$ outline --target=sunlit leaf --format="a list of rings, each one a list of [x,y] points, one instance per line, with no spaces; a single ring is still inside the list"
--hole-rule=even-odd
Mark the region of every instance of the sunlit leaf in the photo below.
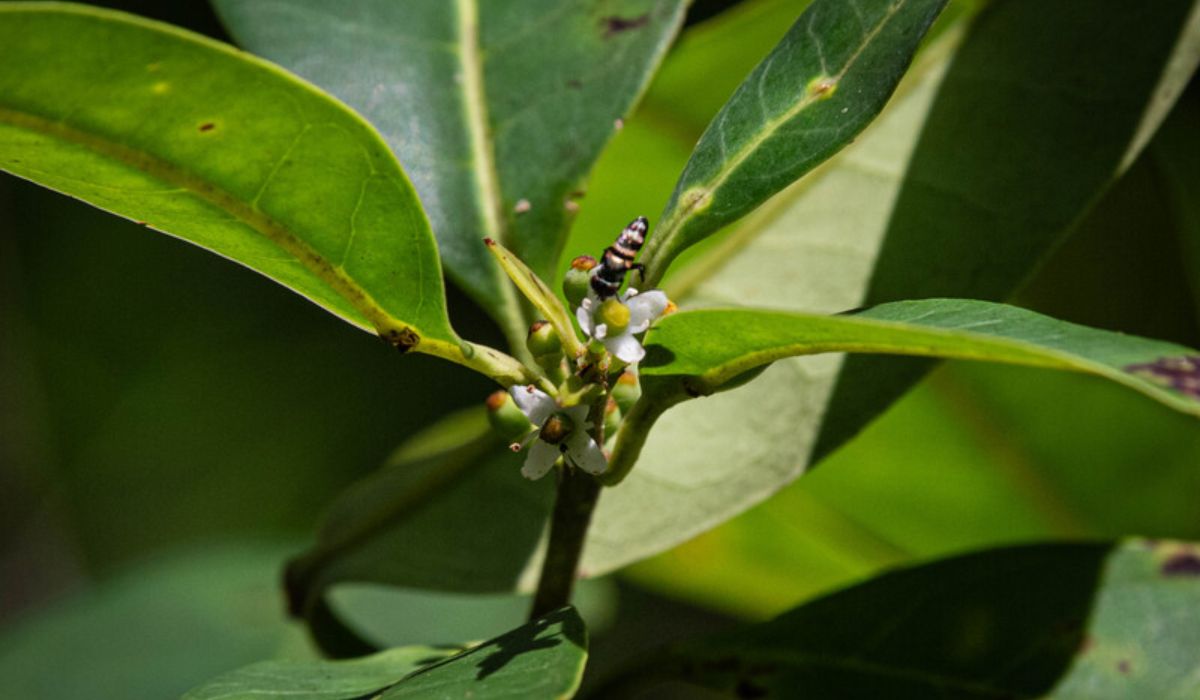
[[[648,269],[648,284],[654,285],[680,251],[742,216],[848,144],[880,112],[903,75],[922,37],[944,5],[946,0],[818,0],[809,7],[767,58],[751,73],[706,130],[687,165],[653,235],[648,240],[643,260]]]
[[[412,178],[430,217],[448,272],[519,341],[526,328],[515,294],[479,242],[486,235],[514,250],[543,278],[552,280],[567,228],[585,190],[585,175],[646,84],[681,21],[684,3],[680,0],[633,0],[601,6],[586,0],[540,0],[521,3],[433,0],[398,3],[381,0],[355,3],[352,11],[315,0],[216,0],[215,5],[238,42],[326,88],[366,116],[380,129]]]
[[[265,661],[224,674],[185,694],[182,700],[249,700],[285,697],[295,700],[342,700],[373,695],[424,666],[441,661],[457,653],[456,649],[414,646],[392,649],[359,659],[338,661],[301,660]]]
[[[186,694],[186,700],[245,699],[288,697],[300,700],[332,700],[353,697],[402,698],[455,697],[553,699],[570,697],[578,686],[586,660],[587,639],[583,622],[574,609],[568,607],[526,624],[492,640],[456,654],[453,650],[425,647],[402,647],[352,661],[264,662],[222,676]]]
[[[335,101],[278,70],[210,40],[135,17],[81,6],[7,3],[0,7],[0,43],[7,47],[0,88],[0,168],[206,247],[274,278],[356,325],[379,332],[401,346],[461,358],[457,338],[446,320],[437,251],[414,191],[384,144],[365,122]]]

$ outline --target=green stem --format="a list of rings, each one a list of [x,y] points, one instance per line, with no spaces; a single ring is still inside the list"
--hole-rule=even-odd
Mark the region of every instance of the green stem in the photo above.
[[[602,487],[596,477],[568,465],[562,472],[559,480],[555,505],[551,520],[547,550],[530,614],[530,621],[539,618],[570,603],[573,589],[587,533]],[[594,427],[591,434],[599,446],[604,444],[604,412],[608,396],[606,392],[597,403],[593,404],[588,416]]]

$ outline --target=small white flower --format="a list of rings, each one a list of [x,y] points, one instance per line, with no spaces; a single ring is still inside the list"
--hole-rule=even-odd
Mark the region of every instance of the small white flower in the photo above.
[[[583,404],[562,410],[553,398],[532,386],[515,386],[510,388],[510,392],[517,406],[537,429],[526,438],[525,442],[528,446],[527,456],[521,471],[522,475],[532,480],[541,478],[551,469],[559,454],[564,454],[569,461],[580,469],[592,474],[602,473],[607,468],[607,461],[602,451],[587,431],[592,427],[587,418],[589,407]],[[552,418],[566,419],[571,427],[570,434],[552,444],[541,437],[546,425]]]
[[[625,327],[613,332],[610,324],[603,321],[602,308],[604,304],[590,291],[577,310],[576,315],[581,328],[589,337],[601,341],[607,350],[623,362],[633,365],[645,356],[645,350],[635,336],[647,330],[652,322],[664,313],[669,303],[666,294],[658,289],[639,294],[637,290],[630,288],[619,299],[619,303],[628,309],[628,321]],[[602,318],[597,323],[597,316]]]

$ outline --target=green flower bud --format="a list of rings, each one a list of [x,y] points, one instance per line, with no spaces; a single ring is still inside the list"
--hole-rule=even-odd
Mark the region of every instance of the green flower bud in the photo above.
[[[561,339],[553,326],[548,321],[538,320],[531,325],[526,341],[527,347],[532,355],[536,358],[551,356],[557,358],[561,358],[563,353]]]
[[[641,391],[637,375],[630,371],[627,371],[619,376],[612,389],[612,397],[616,402],[622,413],[627,413],[638,399],[641,395]]]
[[[560,444],[564,440],[574,431],[575,427],[574,422],[569,415],[564,412],[559,412],[550,416],[543,425],[539,434],[539,438],[545,442],[554,445]]]
[[[508,393],[501,389],[489,395],[485,403],[488,411],[488,419],[492,429],[506,441],[516,441],[523,437],[532,430],[533,426]]]
[[[604,434],[606,440],[616,434],[621,422],[622,412],[617,403],[614,399],[610,397],[606,405],[604,420]]]
[[[604,301],[600,306],[596,318],[598,322],[607,325],[607,335],[610,337],[622,334],[628,327],[631,315],[629,308],[616,298],[612,297]]]
[[[560,336],[554,327],[546,321],[540,319],[531,325],[526,341],[527,347],[536,363],[546,371],[548,377],[555,382],[560,382],[565,375],[563,365],[564,355]]]
[[[563,280],[563,289],[564,295],[572,308],[580,306],[590,287],[591,272],[599,263],[594,257],[583,255],[572,260]]]

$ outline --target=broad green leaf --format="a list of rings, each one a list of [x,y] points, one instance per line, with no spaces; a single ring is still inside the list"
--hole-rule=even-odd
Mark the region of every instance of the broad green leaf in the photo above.
[[[1083,375],[990,364],[955,362],[942,367],[818,469],[742,515],[678,547],[625,570],[624,574],[659,593],[756,618],[772,617],[802,601],[878,573],[882,567],[1014,543],[1069,539],[1110,539],[1133,533],[1159,538],[1200,539],[1192,494],[1200,492],[1200,433],[1194,420],[1106,381]]]
[[[565,607],[447,660],[417,672],[382,693],[379,698],[471,697],[525,700],[570,698],[579,687],[587,657],[587,633],[583,622],[574,608]]]
[[[268,657],[311,658],[299,627],[286,621],[278,603],[277,564],[287,547],[278,542],[221,542],[172,550],[133,566],[108,580],[76,592],[24,619],[8,620],[0,638],[0,695],[9,698],[36,698],[40,700],[74,700],[80,698],[175,698],[196,684],[227,669]]]
[[[649,679],[674,678],[747,697],[808,695],[853,698],[949,696],[959,698],[1185,698],[1194,697],[1200,662],[1190,651],[1200,644],[1200,556],[1197,545],[1167,541],[1132,541],[1116,544],[1041,544],[987,551],[892,572],[800,607],[768,622],[676,650],[646,665]]]
[[[532,699],[569,698],[578,687],[586,659],[587,638],[583,622],[574,609],[567,607],[527,624],[499,637],[459,653],[431,647],[401,647],[354,661],[270,662],[255,665],[217,678],[185,696],[187,700],[243,699],[293,697],[302,700],[331,700],[352,697],[400,698],[457,697]]]
[[[525,373],[514,364],[460,342],[447,321],[437,250],[414,191],[384,143],[361,118],[327,96],[271,66],[206,38],[123,14],[68,4],[6,3],[0,7],[0,43],[7,47],[0,85],[0,168],[189,241],[260,271],[356,325],[375,331],[402,350],[418,349],[519,382]]]
[[[515,343],[527,330],[515,294],[479,242],[486,235],[516,252],[543,278],[552,280],[566,230],[583,195],[588,170],[644,88],[683,18],[682,0],[630,0],[598,6],[588,0],[541,0],[520,3],[432,0],[398,3],[381,0],[357,2],[351,11],[316,0],[218,0],[214,3],[235,38],[243,45],[319,84],[365,115],[380,129],[411,177],[430,217],[449,275],[502,323]]]
[[[1200,352],[1178,345],[1099,330],[1060,321],[1019,308],[972,300],[923,300],[885,304],[847,315],[831,316],[745,309],[712,309],[675,313],[659,321],[646,336],[647,355],[640,366],[644,407],[635,407],[621,427],[604,481],[616,485],[633,466],[651,426],[662,411],[690,398],[711,395],[726,383],[764,365],[789,357],[839,352],[980,360],[1089,373],[1126,385],[1180,411],[1200,416]]]
[[[875,118],[894,91],[927,29],[945,4],[945,0],[869,0],[863,1],[815,0],[778,45],[746,79],[706,130],[681,176],[653,235],[649,238],[643,258],[648,270],[647,284],[654,285],[680,251],[738,219],[845,146]]]
[[[441,661],[460,652],[455,648],[411,646],[391,649],[358,659],[337,661],[289,660],[260,662],[222,675],[185,694],[182,700],[240,700],[273,699],[281,696],[296,700],[338,700],[371,696],[424,666]]]

